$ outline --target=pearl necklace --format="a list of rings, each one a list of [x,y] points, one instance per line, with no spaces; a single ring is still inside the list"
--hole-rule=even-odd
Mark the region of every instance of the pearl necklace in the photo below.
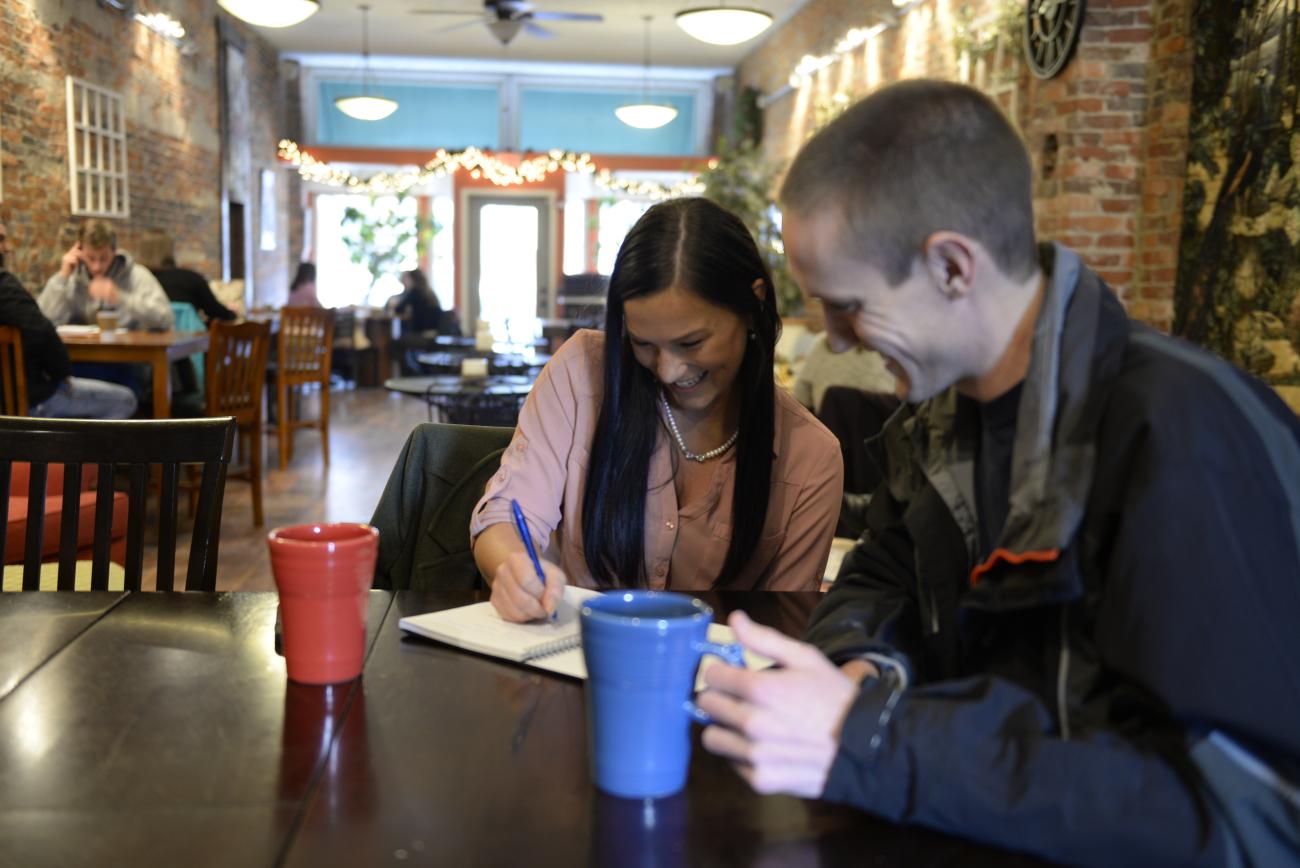
[[[738,438],[739,430],[734,431],[730,437],[721,445],[708,451],[698,454],[692,452],[688,450],[666,398],[661,393],[660,401],[665,412],[669,427],[675,441],[684,457],[690,460],[698,462],[704,462],[719,456],[723,454],[732,447]]]

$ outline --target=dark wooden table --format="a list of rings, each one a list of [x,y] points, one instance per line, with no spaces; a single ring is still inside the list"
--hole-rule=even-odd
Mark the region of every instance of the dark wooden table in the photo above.
[[[531,349],[523,352],[474,351],[467,354],[445,351],[421,353],[416,356],[417,361],[430,375],[461,375],[463,360],[478,358],[487,360],[490,375],[535,375],[552,358],[549,354],[537,352]]]
[[[466,593],[371,593],[364,678],[342,687],[308,687],[286,683],[283,661],[273,649],[276,596],[271,593],[201,594],[6,594],[0,602],[0,865],[365,866],[395,864],[462,866],[637,866],[1032,865],[1032,860],[925,831],[899,828],[850,809],[782,796],[756,796],[727,764],[696,747],[687,789],[676,797],[646,803],[606,797],[589,784],[583,684],[400,635],[400,616],[472,602],[476,596]],[[711,598],[720,615],[735,606],[792,633],[800,630],[819,595],[727,594]]]
[[[383,383],[386,389],[424,398],[429,411],[429,421],[435,421],[435,410],[439,421],[457,424],[492,425],[512,427],[516,424],[519,411],[536,378],[523,375],[491,375],[484,377],[464,377],[448,374],[392,378]]]
[[[70,333],[59,332],[72,362],[143,363],[151,367],[153,419],[169,419],[171,394],[169,376],[170,362],[206,351],[209,340],[207,332],[156,332],[123,331],[109,334],[80,332]]]

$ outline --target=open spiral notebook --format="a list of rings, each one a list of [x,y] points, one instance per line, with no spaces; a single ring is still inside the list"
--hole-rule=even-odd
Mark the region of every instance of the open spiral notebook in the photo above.
[[[512,661],[578,679],[586,679],[587,674],[582,652],[578,612],[583,601],[601,592],[567,586],[556,622],[544,623],[515,623],[504,621],[487,601],[457,608],[402,618],[398,625],[404,631],[478,653]],[[714,623],[709,626],[709,641],[727,644],[735,641],[734,633],[728,626]],[[772,660],[746,650],[745,655],[746,665],[753,670],[773,666]],[[711,655],[705,655],[697,674],[696,689],[702,688],[701,674],[718,660]]]

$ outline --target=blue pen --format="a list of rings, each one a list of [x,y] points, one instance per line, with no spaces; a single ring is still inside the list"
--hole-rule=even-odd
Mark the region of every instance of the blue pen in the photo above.
[[[537,554],[523,514],[517,500],[511,499],[511,505],[515,526],[518,533],[534,566],[538,580],[543,586],[546,584],[544,572]],[[558,613],[553,611],[549,617],[553,622],[556,618]]]

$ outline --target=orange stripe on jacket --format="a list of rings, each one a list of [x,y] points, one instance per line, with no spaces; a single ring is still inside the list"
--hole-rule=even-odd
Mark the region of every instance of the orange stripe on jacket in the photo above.
[[[970,582],[972,586],[976,584],[982,574],[992,569],[999,560],[1016,565],[1028,562],[1049,563],[1058,559],[1060,555],[1060,548],[1055,548],[1043,551],[1031,551],[1019,554],[1002,548],[998,548],[992,552],[986,561],[973,569],[970,578]]]

